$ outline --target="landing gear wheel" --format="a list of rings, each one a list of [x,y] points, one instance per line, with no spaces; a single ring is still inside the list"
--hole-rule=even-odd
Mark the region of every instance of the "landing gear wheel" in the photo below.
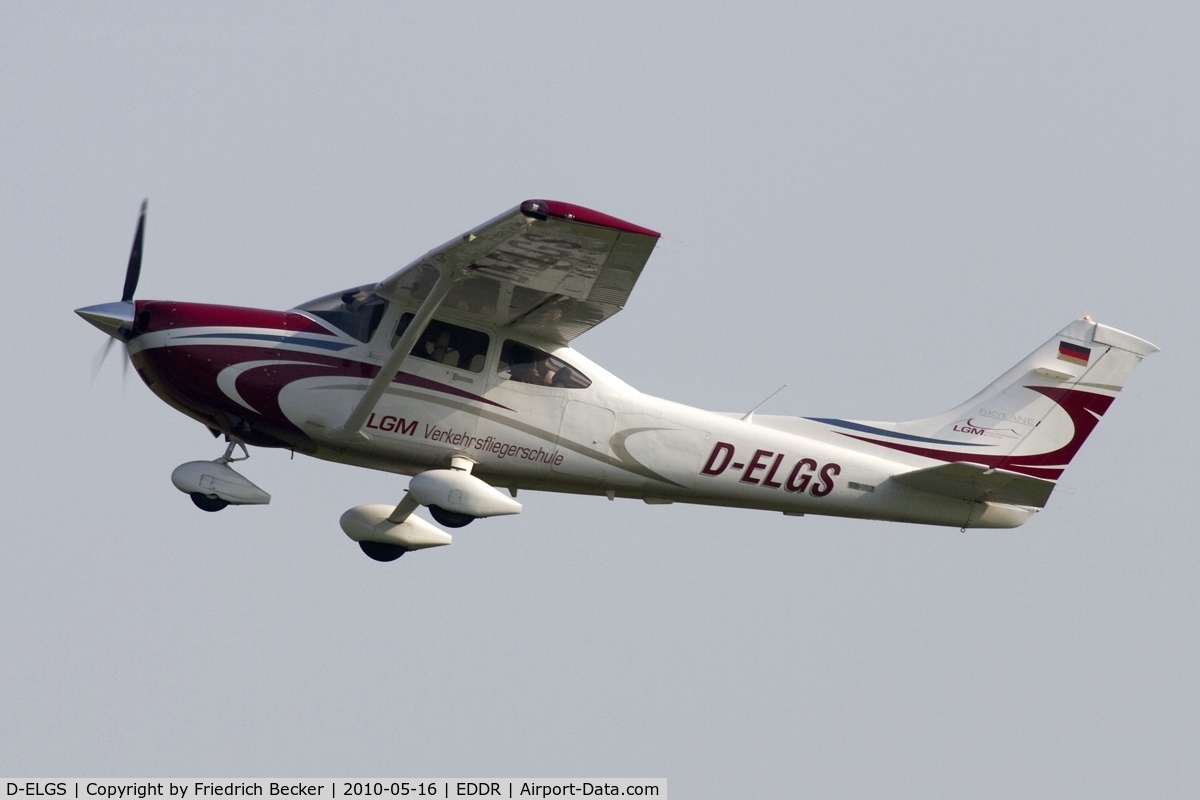
[[[406,548],[396,545],[372,541],[361,541],[359,544],[360,548],[367,556],[376,561],[381,562],[390,562],[396,560],[402,556],[407,552]]]
[[[230,503],[218,497],[211,497],[199,492],[194,492],[189,495],[193,503],[199,508],[208,512],[215,512],[226,508]]]
[[[439,523],[450,528],[459,528],[465,526],[477,518],[463,513],[450,511],[436,505],[431,505],[428,507],[432,517]]]

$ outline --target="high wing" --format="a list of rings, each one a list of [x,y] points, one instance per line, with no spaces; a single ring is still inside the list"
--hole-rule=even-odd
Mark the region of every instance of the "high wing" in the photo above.
[[[389,300],[415,306],[421,305],[436,285],[451,286],[439,305],[488,325],[510,326],[549,341],[564,344],[621,310],[659,237],[659,233],[580,206],[556,201],[530,200],[431,251],[377,285],[375,292]]]
[[[415,309],[414,316],[342,425],[326,430],[327,437],[346,442],[370,441],[361,427],[437,310],[451,307],[456,315],[491,325],[509,326],[562,345],[622,309],[660,234],[584,207],[555,201],[530,200],[434,250],[375,286],[375,294]]]

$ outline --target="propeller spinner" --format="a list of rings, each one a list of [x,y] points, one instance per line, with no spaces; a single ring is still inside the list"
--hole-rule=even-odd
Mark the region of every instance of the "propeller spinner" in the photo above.
[[[107,303],[76,309],[76,313],[84,319],[113,338],[123,341],[127,340],[134,321],[135,309],[133,299],[140,276],[142,259],[147,202],[143,200],[127,268],[121,301]]]

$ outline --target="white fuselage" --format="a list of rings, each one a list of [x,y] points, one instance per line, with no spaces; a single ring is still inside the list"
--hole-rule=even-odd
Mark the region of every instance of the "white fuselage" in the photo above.
[[[809,513],[959,526],[1010,527],[1021,524],[1033,513],[1033,509],[982,504],[932,495],[887,480],[894,474],[937,462],[901,452],[882,457],[880,448],[844,437],[819,423],[797,417],[740,416],[706,411],[640,393],[569,347],[557,347],[551,352],[587,374],[593,383],[586,388],[560,388],[525,384],[502,377],[491,361],[476,375],[409,357],[401,369],[438,385],[456,386],[486,401],[452,397],[436,389],[393,384],[373,410],[364,429],[371,441],[363,446],[323,443],[320,428],[333,428],[361,393],[365,380],[313,378],[291,384],[280,393],[280,407],[299,428],[313,431],[316,457],[407,474],[445,466],[457,455],[475,462],[473,473],[494,486],[635,498],[650,502],[681,502],[771,510],[796,515]]]

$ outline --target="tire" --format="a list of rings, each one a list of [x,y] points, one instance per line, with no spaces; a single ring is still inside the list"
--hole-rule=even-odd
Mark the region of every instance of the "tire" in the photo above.
[[[476,519],[476,517],[463,513],[450,511],[436,505],[431,505],[428,507],[432,517],[439,523],[450,528],[461,528]]]
[[[199,492],[194,492],[189,495],[193,503],[199,508],[207,512],[214,512],[222,510],[228,506],[228,502],[218,497],[211,497]]]
[[[389,562],[397,560],[407,552],[406,548],[396,545],[372,541],[361,541],[359,544],[361,550],[370,558],[379,562]]]

